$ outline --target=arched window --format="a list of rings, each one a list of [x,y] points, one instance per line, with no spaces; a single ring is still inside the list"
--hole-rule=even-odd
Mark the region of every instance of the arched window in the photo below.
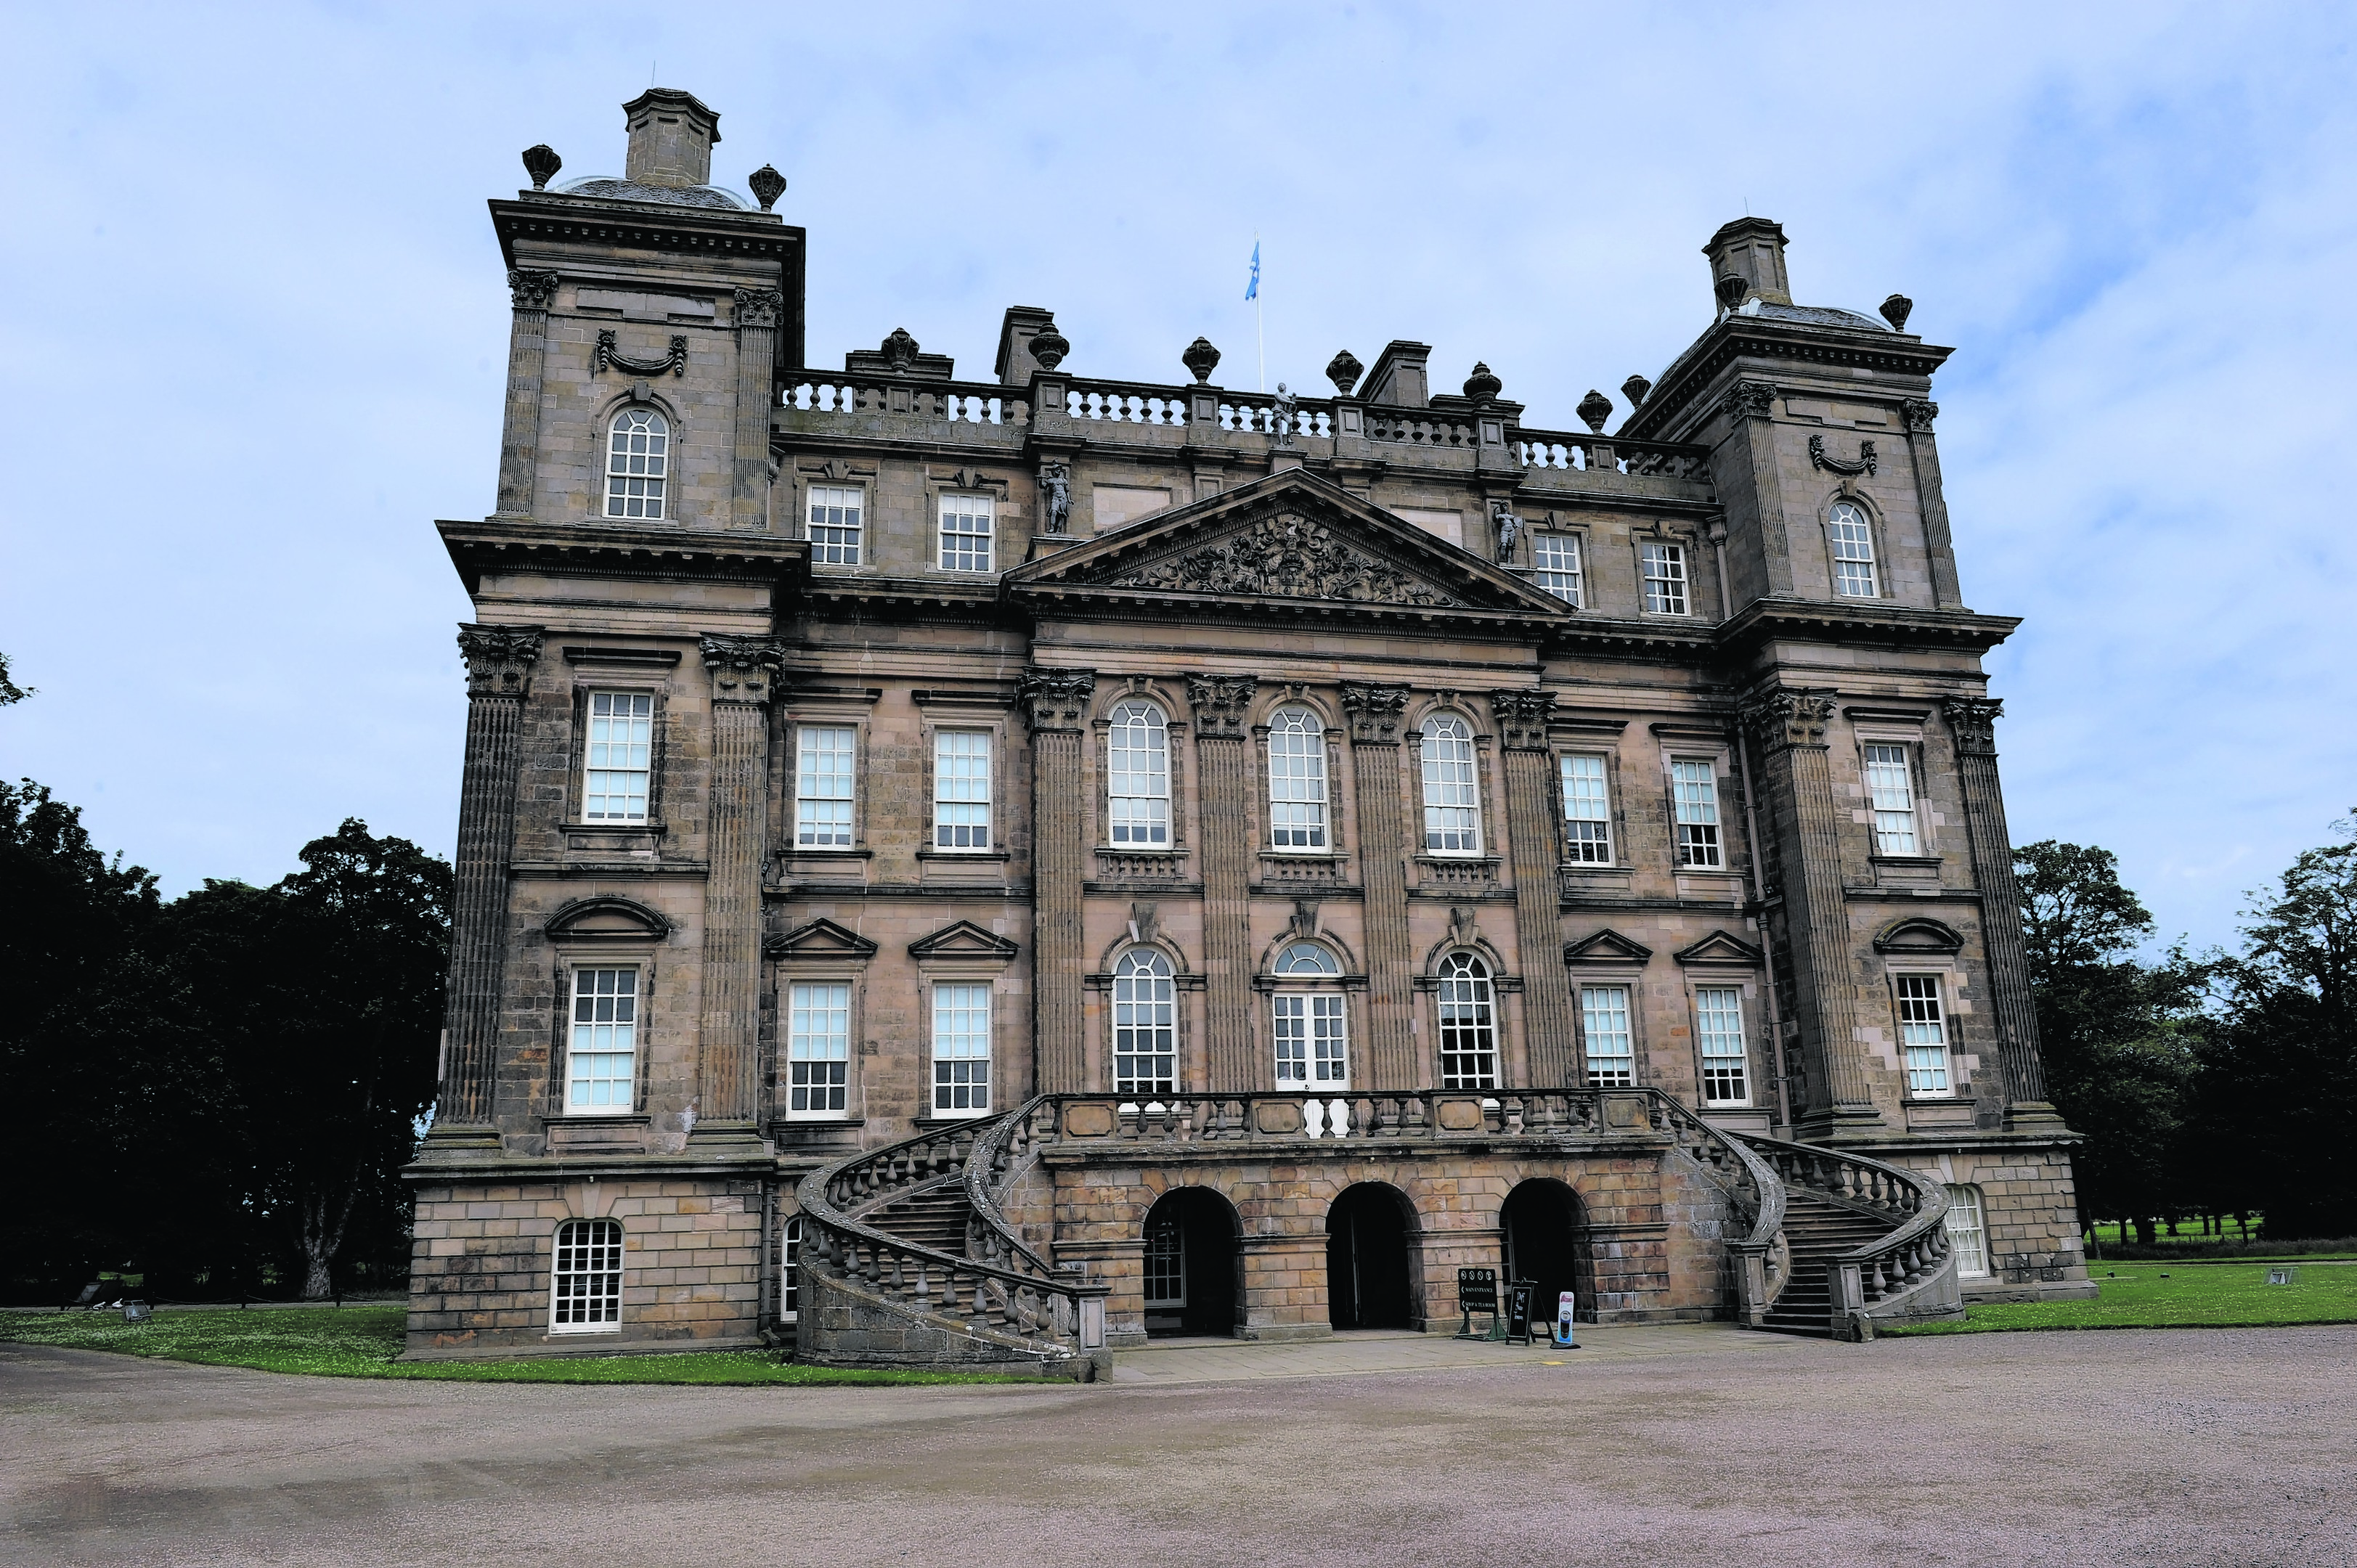
[[[662,415],[651,408],[636,407],[624,410],[614,418],[610,429],[606,516],[611,519],[662,520],[665,515],[665,496],[668,465],[668,425]]]
[[[1317,942],[1303,941],[1291,944],[1278,956],[1275,973],[1297,983],[1276,991],[1272,999],[1276,1084],[1281,1091],[1303,1090],[1320,1094],[1343,1091],[1348,1086],[1348,1047],[1344,998],[1339,988],[1340,966],[1329,950]]]
[[[1870,525],[1863,509],[1850,501],[1838,501],[1831,507],[1828,516],[1828,538],[1834,569],[1835,592],[1842,596],[1878,597],[1878,587]]]
[[[1168,721],[1160,707],[1145,701],[1125,701],[1114,708],[1110,721],[1107,762],[1109,841],[1115,845],[1153,848],[1167,847],[1170,842]]]
[[[1115,965],[1114,982],[1114,1090],[1121,1094],[1174,1094],[1176,1066],[1175,990],[1170,965],[1162,952],[1140,948],[1125,954]]]
[[[1448,1089],[1491,1089],[1497,1087],[1497,1032],[1491,975],[1484,962],[1474,953],[1460,951],[1448,954],[1439,965],[1437,988],[1442,1087]]]
[[[1326,753],[1322,722],[1312,712],[1290,707],[1273,715],[1268,740],[1271,843],[1276,849],[1322,849],[1328,846]]]
[[[554,1236],[552,1301],[552,1332],[562,1333],[607,1331],[619,1327],[623,1243],[621,1224],[612,1219],[575,1219],[560,1223]]]
[[[1426,851],[1439,854],[1478,854],[1482,847],[1472,732],[1464,719],[1448,714],[1427,719],[1422,727],[1422,772]]]
[[[1980,1189],[1971,1185],[1949,1185],[1950,1206],[1944,1219],[1947,1234],[1953,1248],[1959,1277],[1986,1277],[1991,1272],[1986,1240],[1985,1206]]]

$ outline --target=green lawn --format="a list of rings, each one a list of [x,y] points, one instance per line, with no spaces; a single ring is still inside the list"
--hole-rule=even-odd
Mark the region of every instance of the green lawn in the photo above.
[[[559,1383],[635,1383],[732,1385],[941,1384],[1019,1381],[1000,1375],[838,1369],[796,1365],[770,1351],[719,1351],[474,1362],[395,1363],[404,1343],[404,1309],[399,1305],[265,1310],[160,1310],[145,1324],[125,1324],[117,1313],[0,1313],[0,1339],[300,1374],[342,1377]]]
[[[1935,1323],[1878,1330],[1891,1335],[1926,1335],[2024,1329],[2197,1326],[2237,1326],[2357,1322],[2357,1264],[2297,1262],[2295,1283],[2267,1285],[2267,1265],[2249,1263],[2094,1263],[2089,1267],[2101,1290],[2096,1300],[1971,1305],[1963,1323]]]

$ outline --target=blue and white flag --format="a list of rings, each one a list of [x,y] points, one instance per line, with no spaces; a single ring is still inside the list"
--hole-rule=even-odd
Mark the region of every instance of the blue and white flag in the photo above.
[[[1244,299],[1248,301],[1256,300],[1260,279],[1260,245],[1256,239],[1252,259],[1250,280]]]

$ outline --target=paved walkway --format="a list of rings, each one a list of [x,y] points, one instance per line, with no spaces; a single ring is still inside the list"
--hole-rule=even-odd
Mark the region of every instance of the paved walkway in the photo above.
[[[1800,1342],[1784,1336],[1742,1332],[1716,1325],[1582,1326],[1577,1350],[1515,1343],[1460,1340],[1449,1335],[1380,1330],[1346,1332],[1298,1343],[1250,1343],[1224,1337],[1172,1339],[1115,1353],[1114,1383],[1166,1385],[1239,1380],[1264,1380],[1509,1367],[1534,1369],[1668,1358],[1720,1358],[1731,1355],[1775,1355]]]

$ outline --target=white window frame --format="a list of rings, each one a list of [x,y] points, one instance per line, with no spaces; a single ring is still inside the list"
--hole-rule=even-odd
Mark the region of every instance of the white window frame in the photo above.
[[[1897,973],[1892,976],[1894,1004],[1901,1046],[1902,1068],[1908,1099],[1954,1099],[1956,1088],[1946,1014],[1945,977],[1938,973]]]
[[[1576,533],[1535,532],[1533,536],[1534,585],[1544,591],[1554,595],[1577,609],[1584,607],[1584,572],[1581,537]]]
[[[1278,984],[1271,998],[1272,1037],[1275,1053],[1275,1080],[1279,1091],[1321,1095],[1348,1093],[1350,1083],[1349,1006],[1340,987],[1341,969],[1331,953],[1319,943],[1297,940],[1279,953],[1275,968]]]
[[[1602,1088],[1633,1088],[1636,1084],[1634,986],[1624,982],[1583,985],[1580,993],[1583,1058],[1589,1086]]]
[[[859,736],[856,725],[806,723],[796,727],[795,848],[803,851],[847,850],[855,846]]]
[[[1835,501],[1827,513],[1826,536],[1836,596],[1871,598],[1879,597],[1878,569],[1874,547],[1872,523],[1864,508],[1850,500]]]
[[[1610,772],[1608,757],[1599,753],[1565,753],[1558,759],[1565,818],[1565,860],[1567,865],[1609,866],[1616,864],[1611,815]]]
[[[1946,1184],[1951,1204],[1943,1220],[1961,1280],[1992,1277],[1987,1233],[1986,1200],[1981,1189],[1975,1184]]]
[[[1142,1264],[1143,1305],[1147,1309],[1183,1309],[1187,1305],[1184,1221],[1175,1208],[1161,1213],[1146,1227]],[[1156,1294],[1157,1286],[1175,1285],[1176,1294]]]
[[[1444,857],[1476,857],[1483,853],[1484,839],[1480,796],[1479,756],[1472,727],[1460,714],[1438,714],[1426,718],[1421,726],[1420,764],[1424,828],[1424,854]]]
[[[780,1234],[779,1320],[783,1323],[798,1323],[801,1280],[799,1276],[800,1261],[803,1240],[803,1217],[798,1213],[785,1217]]]
[[[1672,757],[1671,762],[1671,786],[1677,862],[1679,870],[1717,871],[1726,869],[1723,815],[1717,788],[1716,761],[1701,757]]]
[[[1460,950],[1445,955],[1439,966],[1436,989],[1441,1086],[1445,1090],[1493,1090],[1499,1087],[1500,1047],[1494,979],[1485,961],[1477,954]]]
[[[783,1004],[788,1072],[786,1116],[794,1120],[846,1120],[850,1115],[850,1079],[852,1017],[852,985],[847,980],[789,979]]]
[[[993,983],[985,978],[933,980],[928,999],[931,1075],[931,1116],[939,1119],[967,1118],[988,1115],[991,1106],[993,1063],[992,1040]],[[979,1014],[979,1027],[974,1026],[974,1015]]]
[[[805,537],[810,548],[810,561],[815,566],[859,566],[865,562],[865,498],[862,487],[813,484],[808,487],[805,510]]]
[[[669,422],[660,411],[644,405],[635,405],[619,410],[609,422],[605,518],[636,521],[663,521],[666,517],[670,432]]]
[[[1330,854],[1332,846],[1329,818],[1330,787],[1323,721],[1312,709],[1287,705],[1271,715],[1267,737],[1267,792],[1270,849],[1278,853]],[[1303,768],[1290,775],[1281,771],[1281,764],[1297,760]]]
[[[1176,1094],[1178,1061],[1175,972],[1166,954],[1147,946],[1126,950],[1114,964],[1112,993],[1112,1077],[1115,1094],[1151,1098]]]
[[[1640,542],[1640,561],[1644,608],[1650,614],[1685,616],[1691,615],[1691,595],[1684,544],[1672,542]]]
[[[1172,844],[1168,718],[1160,705],[1144,698],[1128,698],[1115,704],[1109,716],[1106,745],[1107,842],[1118,848],[1167,851]]]
[[[995,499],[991,496],[959,492],[942,492],[937,508],[937,564],[941,570],[965,575],[986,575],[995,571]],[[963,524],[980,524],[952,529],[952,519]]]
[[[649,820],[652,777],[652,744],[655,707],[654,693],[643,691],[590,690],[584,703],[585,732],[582,752],[582,820],[586,822],[642,824]],[[619,799],[620,810],[610,809]]]
[[[1913,856],[1921,854],[1912,769],[1912,748],[1903,744],[1876,741],[1861,743],[1860,766],[1872,812],[1876,854],[1884,856]]]
[[[552,1239],[550,1333],[565,1335],[618,1332],[621,1326],[622,1284],[626,1242],[622,1225],[612,1219],[576,1219],[559,1221]]]
[[[933,809],[932,849],[942,854],[985,854],[994,848],[993,804],[995,760],[994,732],[988,730],[943,727],[934,731]],[[949,767],[949,763],[971,763],[979,758],[979,769]]]
[[[616,1116],[634,1113],[645,1008],[644,967],[628,963],[588,963],[572,967],[566,987],[565,1068],[563,1113],[569,1116]],[[601,1101],[595,1096],[601,1089],[608,1097]]]
[[[1743,991],[1740,985],[1695,985],[1694,993],[1697,1064],[1702,1101],[1706,1107],[1744,1108],[1752,1104],[1748,1041],[1743,1018]]]

